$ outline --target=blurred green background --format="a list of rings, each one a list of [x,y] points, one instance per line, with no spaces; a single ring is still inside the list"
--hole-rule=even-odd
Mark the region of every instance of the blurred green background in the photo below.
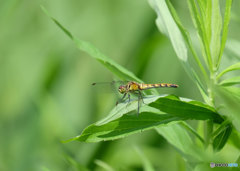
[[[106,68],[86,54],[79,51],[68,37],[42,12],[40,5],[44,5],[50,13],[78,38],[92,43],[106,55],[135,74],[141,79],[149,83],[166,82],[180,84],[179,89],[161,90],[160,93],[171,93],[181,96],[201,100],[200,94],[181,66],[168,39],[158,31],[155,25],[156,16],[146,0],[70,0],[66,1],[60,0],[43,1],[39,0],[32,1],[22,0],[2,0],[0,8],[0,148],[0,170],[81,170],[85,167],[91,170],[102,170],[98,163],[104,162],[113,168],[119,170],[143,170],[143,164],[139,149],[157,170],[185,170],[186,166],[180,155],[158,134],[152,130],[114,141],[91,144],[77,142],[61,143],[61,141],[79,135],[84,128],[102,118],[114,107],[115,101],[113,101],[114,95],[102,93],[92,89],[91,82],[111,81],[116,78]],[[172,2],[182,17],[189,16],[186,4],[176,0]],[[187,19],[184,24],[192,24]]]

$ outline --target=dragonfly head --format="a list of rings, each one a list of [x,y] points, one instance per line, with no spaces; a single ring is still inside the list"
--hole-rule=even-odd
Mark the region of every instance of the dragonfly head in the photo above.
[[[126,86],[122,85],[120,87],[119,85],[118,91],[122,94],[126,92]]]

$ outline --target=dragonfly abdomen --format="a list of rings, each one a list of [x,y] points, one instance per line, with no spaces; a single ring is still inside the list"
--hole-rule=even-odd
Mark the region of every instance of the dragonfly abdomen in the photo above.
[[[171,87],[176,88],[179,86],[175,84],[162,83],[158,83],[160,84],[140,84],[140,89],[143,90],[153,88],[167,87]]]

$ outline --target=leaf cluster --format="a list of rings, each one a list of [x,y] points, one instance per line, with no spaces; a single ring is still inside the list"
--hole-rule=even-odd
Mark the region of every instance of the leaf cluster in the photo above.
[[[212,158],[206,157],[209,153],[205,151],[210,145],[214,151],[221,151],[227,142],[233,130],[240,130],[240,117],[239,113],[240,109],[240,90],[236,85],[240,83],[240,76],[224,78],[229,72],[239,70],[240,68],[240,63],[236,63],[220,71],[220,66],[226,43],[232,3],[232,0],[226,0],[223,18],[221,12],[219,0],[187,0],[189,11],[198,37],[201,53],[198,53],[189,32],[184,26],[176,10],[169,0],[149,0],[150,4],[155,11],[157,15],[156,23],[160,31],[169,38],[176,53],[184,68],[190,77],[196,84],[205,102],[202,102],[171,95],[153,96],[146,96],[145,104],[139,116],[136,115],[137,101],[131,101],[130,104],[123,103],[113,108],[111,112],[104,118],[96,123],[89,125],[80,135],[69,140],[69,141],[76,140],[84,142],[97,142],[116,139],[123,138],[129,135],[144,131],[154,129],[160,134],[181,153],[183,157],[192,162],[199,163],[203,161],[210,161]],[[50,16],[44,7],[41,7],[45,12],[75,44],[79,50],[85,52],[98,61],[117,77],[122,80],[131,80],[141,82],[133,73],[117,63],[102,53],[98,49],[88,42],[76,38],[54,18]],[[185,121],[192,120],[205,121],[205,133],[203,137]]]

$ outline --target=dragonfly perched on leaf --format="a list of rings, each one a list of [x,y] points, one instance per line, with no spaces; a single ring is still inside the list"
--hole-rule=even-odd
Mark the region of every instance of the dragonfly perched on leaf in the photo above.
[[[111,84],[113,85],[117,83],[121,83],[120,84],[118,87],[118,91],[121,95],[122,93],[122,97],[120,101],[125,101],[127,98],[129,103],[131,95],[137,95],[138,97],[138,107],[137,114],[139,114],[140,102],[141,99],[144,104],[143,96],[143,92],[142,91],[144,90],[156,88],[168,87],[172,88],[176,88],[179,86],[176,84],[163,83],[151,84],[139,83],[132,81],[125,82],[121,81],[112,81]],[[96,85],[100,83],[92,83],[92,85]],[[118,101],[117,101],[116,105],[120,102]]]

